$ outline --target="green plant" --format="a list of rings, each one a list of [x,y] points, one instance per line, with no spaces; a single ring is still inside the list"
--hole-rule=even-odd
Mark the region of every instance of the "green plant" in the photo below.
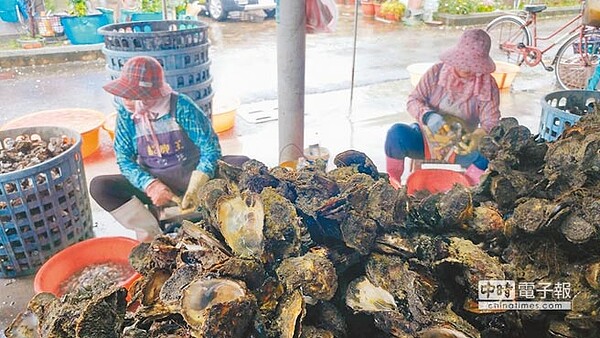
[[[439,5],[438,11],[441,13],[456,14],[466,14],[486,12],[490,12],[496,9],[498,6],[494,0],[481,1],[475,0],[440,0]]]
[[[399,18],[403,16],[405,11],[405,5],[397,0],[387,0],[381,4],[381,13],[382,15],[391,14],[395,16],[397,18]]]
[[[141,0],[141,4],[140,8],[142,12],[161,12],[162,10],[162,1],[160,0]]]
[[[79,17],[87,15],[88,13],[87,1],[85,0],[69,0],[70,12],[74,15]]]
[[[44,1],[45,7],[46,12],[52,13],[56,11],[56,1],[54,0],[46,0]]]

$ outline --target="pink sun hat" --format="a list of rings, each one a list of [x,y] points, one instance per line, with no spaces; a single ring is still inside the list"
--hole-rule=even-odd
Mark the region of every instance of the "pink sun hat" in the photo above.
[[[491,73],[495,71],[496,65],[489,55],[491,44],[491,40],[489,36],[484,30],[478,29],[471,29],[465,31],[460,38],[456,46],[442,53],[440,57],[441,61],[463,71],[468,71],[474,73]]]

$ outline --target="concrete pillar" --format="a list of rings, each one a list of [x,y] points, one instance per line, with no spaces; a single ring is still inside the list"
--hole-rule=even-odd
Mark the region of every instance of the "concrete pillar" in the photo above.
[[[303,155],[304,141],[304,111],[305,79],[305,59],[306,45],[305,24],[306,20],[305,7],[305,0],[280,0],[278,10],[279,21],[277,27],[277,51],[278,85],[279,163],[296,160]]]

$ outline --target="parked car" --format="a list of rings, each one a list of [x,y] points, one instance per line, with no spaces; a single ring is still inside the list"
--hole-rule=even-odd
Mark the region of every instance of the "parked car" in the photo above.
[[[222,21],[226,20],[230,12],[258,10],[263,10],[268,18],[274,17],[276,12],[276,4],[275,0],[201,0],[199,4],[209,16],[218,21]]]

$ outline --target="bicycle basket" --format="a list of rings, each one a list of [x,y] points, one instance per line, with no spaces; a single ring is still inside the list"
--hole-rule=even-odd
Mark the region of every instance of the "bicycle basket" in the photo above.
[[[596,27],[600,27],[600,0],[587,0],[584,5],[583,13],[582,22],[585,25]]]

